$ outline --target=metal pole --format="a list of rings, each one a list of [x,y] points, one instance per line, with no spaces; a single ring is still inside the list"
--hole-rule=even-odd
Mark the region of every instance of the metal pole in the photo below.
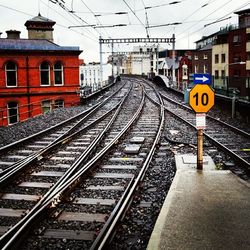
[[[235,118],[235,108],[236,98],[236,94],[234,90],[233,92],[232,105],[232,118]]]
[[[100,35],[99,39],[100,51],[100,81],[102,86],[103,76],[103,67],[102,52],[102,45],[101,41],[102,37]]]
[[[112,40],[111,44],[111,48],[112,62],[112,82],[114,78],[114,60],[113,56],[114,50],[114,45]]]
[[[172,76],[173,86],[175,81],[176,81],[175,72],[175,34],[173,34],[172,39],[173,39],[173,43],[172,56],[172,65],[173,63],[172,68]]]
[[[203,168],[203,129],[198,129],[197,132],[197,170],[202,170]]]
[[[156,57],[156,67],[157,75],[159,75],[159,66],[158,68],[159,64],[159,44],[157,44],[157,48]]]

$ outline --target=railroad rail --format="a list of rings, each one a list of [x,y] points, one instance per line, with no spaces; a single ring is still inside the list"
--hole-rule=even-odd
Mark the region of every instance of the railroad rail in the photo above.
[[[237,162],[248,172],[250,171],[250,158],[249,153],[244,151],[244,148],[250,148],[250,134],[247,132],[232,125],[215,118],[210,115],[207,115],[207,127],[204,133],[205,137],[209,139],[214,144],[228,154]],[[188,124],[196,130],[195,124],[196,120],[195,114],[191,108],[184,104],[175,100],[175,99],[167,96],[162,89],[158,89],[160,93],[164,100],[164,105],[165,109],[172,113],[176,117],[184,122]],[[149,82],[145,80],[145,82]]]
[[[77,131],[81,131],[83,126],[85,126],[87,121],[91,118],[98,113],[105,113],[109,104],[113,97],[119,94],[122,89],[124,85],[117,90],[109,96],[103,99],[103,101],[99,102],[89,109],[83,112],[78,115],[63,122],[29,137],[16,142],[6,146],[0,148],[0,164],[1,168],[0,177],[0,185],[10,177],[14,173],[15,173],[28,165],[40,160],[45,155],[57,145],[58,147],[58,142],[63,143],[69,136]]]
[[[93,249],[112,248],[113,241],[121,228],[126,217],[129,222],[131,214],[127,211],[139,211],[131,208],[140,195],[145,196],[155,197],[158,206],[159,198],[163,201],[167,191],[164,187],[160,196],[158,189],[165,185],[153,180],[154,189],[148,182],[151,177],[158,180],[163,178],[166,174],[157,175],[158,171],[166,171],[170,183],[173,175],[173,167],[168,166],[167,170],[163,160],[173,165],[175,150],[182,150],[186,145],[172,146],[173,142],[166,142],[166,135],[170,131],[181,127],[191,131],[189,136],[195,138],[194,114],[190,111],[181,107],[174,103],[161,93],[149,82],[138,79],[124,78],[127,84],[123,85],[120,93],[112,97],[113,101],[103,105],[107,108],[98,111],[79,129],[74,131],[51,146],[46,154],[42,155],[41,160],[10,177],[11,182],[5,181],[1,191],[0,202],[1,206],[0,213],[0,235],[1,233],[0,244],[2,249],[58,248]],[[140,214],[148,213],[147,217],[152,216],[152,206],[157,207],[154,203],[146,199],[141,205]],[[145,232],[142,228],[145,222],[139,218],[135,218],[139,232],[134,232],[135,236]],[[185,150],[192,152],[196,150],[192,141]],[[140,194],[144,188],[147,194]]]
[[[92,157],[87,159],[90,160],[86,163],[79,157],[77,163],[73,163],[71,167],[75,165],[79,166],[77,170],[67,175],[64,174],[65,178],[60,182],[58,181],[39,201],[33,208],[29,208],[29,212],[14,226],[1,237],[0,242],[5,250],[16,245],[16,240],[24,237],[24,229],[29,225],[33,223],[32,221],[40,217],[45,208],[51,212],[58,202],[61,206],[65,199],[68,203],[70,199],[65,198],[72,190],[75,186],[79,184],[80,179],[85,178],[86,173],[93,172],[93,168],[101,158],[106,156],[112,147],[121,147],[119,142],[124,140],[127,132],[133,130],[134,124],[138,124],[135,133],[140,134],[141,131],[137,131],[144,122],[144,126],[157,127],[159,116],[157,113],[158,108],[150,101],[145,99],[145,94],[142,90],[142,86],[137,85],[134,89],[134,93],[129,96],[127,103],[119,106],[124,108],[121,116],[117,110],[115,117],[106,119],[111,121],[106,126],[106,130],[99,133],[99,137],[104,137],[103,146],[97,147],[96,153],[88,152],[88,155],[92,153]],[[145,161],[144,171],[140,170],[138,179],[134,177],[134,174],[123,174],[116,173],[117,179],[121,178],[123,183],[127,184],[127,179],[131,179],[131,183],[138,183],[142,176],[152,156],[153,148],[151,154],[144,153],[142,158],[131,157],[131,161],[134,162],[139,161],[140,163]],[[115,169],[123,171],[130,171],[137,172],[138,170],[133,166],[127,166],[121,167],[118,160],[114,157],[120,153],[116,152],[114,156],[108,156],[112,163],[118,161],[118,166],[113,165],[109,168],[108,164],[102,168],[111,171],[110,169]],[[105,201],[93,201],[93,199],[85,198],[78,198],[77,204],[107,202],[107,199],[102,199]],[[148,118],[148,108],[155,109],[155,118]],[[111,123],[116,131],[107,132],[111,127]],[[129,120],[124,118],[124,112],[128,113]],[[138,102],[138,94],[142,96],[139,104]],[[112,173],[107,174],[107,178],[112,178]],[[59,215],[64,212],[59,213],[54,210],[53,214]],[[152,144],[154,148],[158,138]],[[147,134],[147,128],[143,131]],[[137,97],[134,101],[132,97]],[[132,119],[130,114],[134,114]],[[151,126],[152,119],[154,121]],[[143,150],[147,150],[148,146],[147,147]],[[101,178],[99,172],[99,178]],[[124,97],[124,102],[126,102]]]

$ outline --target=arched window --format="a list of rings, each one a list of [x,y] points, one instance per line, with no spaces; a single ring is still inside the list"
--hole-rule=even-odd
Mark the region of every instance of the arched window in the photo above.
[[[49,86],[50,84],[50,66],[48,62],[42,62],[40,66],[40,81],[42,86]]]
[[[63,85],[63,67],[61,63],[62,62],[56,62],[54,66],[54,79],[55,83],[53,84],[58,85]]]
[[[8,124],[10,125],[18,122],[19,120],[18,107],[18,103],[16,102],[10,102],[7,104],[8,116]]]
[[[15,63],[13,62],[7,62],[5,66],[6,78],[6,86],[9,87],[16,87],[17,85],[17,67]]]

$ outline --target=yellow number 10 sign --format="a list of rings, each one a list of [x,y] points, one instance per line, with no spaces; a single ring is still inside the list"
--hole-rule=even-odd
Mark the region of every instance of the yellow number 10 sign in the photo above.
[[[214,103],[214,99],[215,99],[214,95],[214,91],[211,89],[209,85],[205,84],[196,84],[191,90],[189,94],[189,104],[196,113],[206,113],[213,107]]]

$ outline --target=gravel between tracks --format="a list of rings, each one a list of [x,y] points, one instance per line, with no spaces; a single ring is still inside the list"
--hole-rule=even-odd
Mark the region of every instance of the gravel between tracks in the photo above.
[[[51,111],[45,114],[42,114],[31,119],[18,123],[12,125],[7,127],[0,127],[0,147],[2,147],[9,144],[46,129],[63,121],[80,113],[87,109],[86,105],[82,106],[66,108],[58,108]]]

